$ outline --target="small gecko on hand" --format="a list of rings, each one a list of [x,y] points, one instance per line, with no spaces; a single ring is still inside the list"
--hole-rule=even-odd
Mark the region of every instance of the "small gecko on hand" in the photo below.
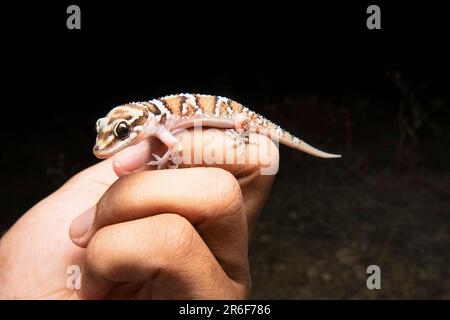
[[[96,157],[103,159],[108,158],[129,146],[137,144],[153,136],[157,138],[169,148],[162,157],[154,154],[155,160],[148,163],[152,165],[156,165],[158,169],[164,169],[171,161],[177,167],[179,155],[182,150],[181,145],[175,135],[178,130],[189,128],[199,125],[209,127],[229,129],[230,134],[236,139],[237,143],[241,145],[247,143],[249,131],[265,135],[273,140],[276,139],[286,146],[302,151],[317,157],[326,158],[339,158],[341,155],[326,153],[311,146],[262,116],[234,101],[224,97],[199,94],[177,94],[142,102],[132,102],[115,107],[104,118],[100,118],[96,123],[97,137],[93,151]]]

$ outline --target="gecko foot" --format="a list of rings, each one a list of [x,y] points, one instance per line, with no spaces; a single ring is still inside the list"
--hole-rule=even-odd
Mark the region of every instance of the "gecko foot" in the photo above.
[[[237,130],[231,129],[226,130],[226,135],[234,140],[234,147],[238,148],[238,155],[239,157],[243,154],[245,146],[245,144],[249,144],[249,133],[246,131]]]
[[[158,170],[163,169],[168,163],[170,159],[170,151],[167,151],[161,158],[158,154],[153,154],[154,160],[148,162],[147,165],[156,165]]]
[[[158,170],[166,168],[174,169],[178,168],[179,163],[180,164],[182,160],[180,157],[180,150],[183,150],[179,147],[178,147],[167,150],[161,158],[158,154],[153,154],[154,160],[148,162],[147,164],[150,165],[156,165]]]

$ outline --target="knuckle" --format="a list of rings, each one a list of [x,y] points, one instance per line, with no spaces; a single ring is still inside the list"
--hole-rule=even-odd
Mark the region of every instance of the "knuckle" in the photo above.
[[[165,230],[164,238],[165,240],[163,244],[166,253],[169,259],[174,259],[172,257],[183,258],[189,255],[193,250],[195,246],[198,242],[198,235],[195,229],[189,221],[185,218],[175,214],[165,214],[163,221],[164,226],[163,230]]]

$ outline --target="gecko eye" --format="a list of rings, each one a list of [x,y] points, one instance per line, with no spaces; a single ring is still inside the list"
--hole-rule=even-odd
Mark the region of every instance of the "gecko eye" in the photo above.
[[[118,123],[115,126],[113,131],[114,135],[115,136],[120,139],[124,139],[125,138],[129,135],[130,129],[130,128],[126,121],[122,121]]]

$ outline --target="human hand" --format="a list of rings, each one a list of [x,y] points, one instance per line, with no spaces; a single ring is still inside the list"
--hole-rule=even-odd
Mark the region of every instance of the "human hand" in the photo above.
[[[77,174],[58,190],[25,213],[0,241],[0,297],[25,299],[40,298],[98,299],[107,298],[167,298],[184,299],[207,298],[245,298],[248,294],[250,286],[247,252],[248,230],[252,228],[271,186],[274,175],[260,175],[261,166],[278,166],[278,151],[269,139],[260,136],[257,144],[247,145],[244,154],[247,164],[212,164],[182,165],[180,169],[152,171],[137,169],[149,159],[150,151],[160,153],[161,145],[144,143],[128,148],[117,155]],[[197,153],[193,145],[214,142],[225,146],[226,154],[237,152],[223,130],[205,131],[183,144],[184,151]],[[67,267],[71,265],[82,266],[81,290],[77,291],[66,287]],[[194,136],[190,131],[181,133],[185,138]],[[88,229],[92,220],[94,225],[83,235],[79,235]],[[262,143],[268,144],[269,148],[261,148]],[[81,212],[85,213],[72,223]],[[270,151],[261,153],[262,149]]]

